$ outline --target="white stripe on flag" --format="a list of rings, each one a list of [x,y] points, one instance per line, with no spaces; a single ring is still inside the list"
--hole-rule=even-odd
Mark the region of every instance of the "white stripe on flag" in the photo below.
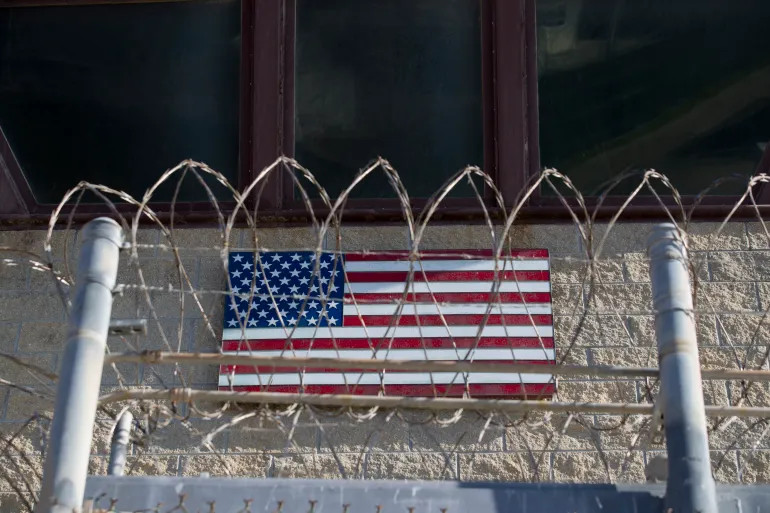
[[[537,260],[501,260],[496,261],[492,260],[424,260],[420,262],[400,261],[345,261],[344,266],[346,272],[372,272],[405,271],[412,269],[416,271],[485,271],[504,270],[527,271],[549,270],[549,263],[547,259]]]
[[[478,314],[484,314],[488,312],[492,314],[530,314],[534,315],[541,314],[552,314],[551,304],[535,303],[530,304],[516,303],[493,303],[491,307],[486,303],[462,303],[442,304],[438,305],[433,303],[422,304],[404,303],[400,315],[431,315]],[[346,316],[371,315],[397,315],[397,305],[391,304],[354,304],[350,302],[344,309]]]
[[[483,348],[472,350],[471,348],[445,349],[393,349],[389,350],[385,347],[378,349],[374,356],[371,349],[353,350],[348,349],[332,350],[260,350],[255,348],[238,351],[228,351],[223,354],[251,354],[266,357],[288,356],[293,355],[312,358],[345,358],[375,360],[411,360],[415,361],[436,360],[451,360],[455,361],[473,358],[474,361],[489,360],[554,360],[554,350],[542,348],[490,349]],[[333,367],[333,362],[328,363]]]
[[[272,385],[276,386],[287,385],[354,385],[396,385],[465,384],[466,380],[462,373],[447,372],[421,373],[409,373],[405,372],[391,373],[386,373],[382,376],[376,372],[368,373],[305,373],[301,380],[298,373],[264,374],[222,374],[219,378],[219,386],[263,386]],[[553,379],[551,375],[543,374],[489,373],[471,373],[466,376],[469,384],[548,383]]]
[[[495,282],[487,281],[438,281],[420,282],[410,282],[407,291],[414,293],[421,293],[432,292],[436,293],[489,292],[493,291],[502,292],[550,292],[550,283],[546,281],[522,281],[518,282],[512,281]],[[364,294],[371,293],[404,293],[406,282],[357,282],[345,284],[344,293]]]
[[[294,329],[290,327],[284,328],[248,328],[244,330],[233,328],[223,329],[223,340],[233,340],[250,339],[257,340],[272,339],[281,340],[289,337],[297,339],[320,338],[359,338],[365,340],[371,338],[401,338],[424,337],[428,338],[449,337],[553,337],[553,326],[485,326],[481,328],[477,326],[401,326],[387,327],[301,327]]]

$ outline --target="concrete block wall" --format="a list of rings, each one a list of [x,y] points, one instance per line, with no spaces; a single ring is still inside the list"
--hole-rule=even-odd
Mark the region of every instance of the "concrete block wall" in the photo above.
[[[182,410],[185,422],[173,421],[166,427],[145,426],[151,433],[131,453],[131,471],[136,474],[196,475],[281,476],[333,478],[504,480],[576,482],[644,481],[647,462],[664,452],[662,441],[637,436],[646,419],[590,415],[539,415],[488,422],[468,413],[444,427],[420,418],[403,418],[382,414],[361,423],[325,412],[275,418],[255,415],[221,432],[211,440],[218,455],[201,445],[203,437],[226,420],[205,420],[200,411]],[[558,357],[567,363],[656,366],[656,359],[645,243],[652,224],[624,223],[614,226],[603,247],[593,290],[586,283],[586,247],[574,225],[566,224],[516,226],[511,235],[513,247],[550,249]],[[703,366],[735,368],[760,364],[769,344],[767,323],[754,335],[770,302],[770,245],[759,224],[734,222],[714,238],[718,223],[694,223],[689,232],[697,282],[698,334]],[[5,253],[0,254],[0,354],[0,431],[8,440],[34,414],[43,426],[50,414],[54,382],[43,374],[56,372],[64,339],[65,311],[52,278]],[[152,316],[143,291],[128,289],[115,298],[114,318],[150,317],[150,331],[146,337],[110,338],[110,351],[155,349],[218,351],[224,298],[218,293],[199,293],[200,309],[187,294],[182,313],[178,296],[164,291],[149,294],[157,317]],[[770,440],[762,437],[764,427],[735,419],[710,434],[716,479],[729,483],[770,482]],[[173,235],[191,285],[200,291],[225,290],[225,275],[220,258],[221,234],[215,229],[177,229]],[[127,386],[215,388],[218,369],[214,366],[176,369],[138,364],[104,370],[103,390]],[[559,381],[559,401],[639,402],[656,387],[641,380],[603,380],[586,378]],[[344,250],[409,248],[409,234],[404,226],[345,226],[339,233],[328,233],[323,245]],[[179,272],[173,253],[158,245],[169,244],[157,229],[139,231],[139,263],[148,286],[179,287]],[[491,248],[490,230],[483,225],[435,225],[426,230],[420,248]],[[259,229],[258,247],[274,249],[314,248],[317,235],[305,228]],[[0,245],[43,253],[44,231],[0,231]],[[741,383],[725,381],[705,382],[706,401],[711,404],[733,404],[741,394]],[[105,473],[110,425],[97,425],[92,460],[92,473]],[[14,441],[34,462],[41,449],[40,428],[29,425]],[[60,259],[66,246],[71,258],[76,254],[77,234],[55,232],[54,253]],[[748,405],[770,405],[770,386],[756,385],[748,391]],[[255,248],[254,233],[239,229],[231,233],[231,247]],[[124,254],[119,277],[120,283],[139,284],[136,268]],[[17,493],[0,479],[0,504],[18,504]],[[603,235],[605,225],[594,227],[594,245]],[[226,418],[255,410],[232,408]],[[214,334],[207,329],[206,317],[214,327]],[[218,405],[198,405],[213,411]]]

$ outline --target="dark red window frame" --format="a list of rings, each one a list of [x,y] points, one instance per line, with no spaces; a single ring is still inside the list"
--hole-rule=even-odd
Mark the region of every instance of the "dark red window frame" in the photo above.
[[[536,77],[534,62],[527,56],[535,54],[534,43],[534,0],[481,0],[483,134],[484,140],[484,168],[494,179],[508,204],[512,204],[533,169],[537,169],[537,143],[528,139],[537,131],[532,117],[536,112],[536,84],[529,77]],[[293,130],[294,52],[295,3],[291,0],[256,0],[254,18],[263,21],[254,39],[254,89],[251,101],[255,121],[252,151],[254,169],[261,169],[273,162],[279,155],[292,155],[294,136]],[[306,212],[305,206],[294,198],[291,178],[285,174],[282,179],[270,181],[260,201],[260,210],[287,219],[302,218]],[[345,213],[347,219],[388,221],[402,219],[401,207],[396,200],[351,199],[346,204]],[[445,199],[439,218],[481,218],[482,210],[477,199],[457,199]],[[413,206],[418,209],[425,205],[426,200],[414,199]],[[325,210],[317,203],[313,210],[319,215]],[[491,206],[491,196],[487,190],[487,204]],[[527,71],[528,60],[532,69]]]
[[[495,180],[507,205],[513,205],[531,177],[539,172],[538,138],[535,0],[480,0],[482,7],[482,77],[484,157],[483,167]],[[242,188],[251,182],[258,172],[281,155],[291,155],[293,151],[294,37],[294,0],[242,0],[242,32],[240,96],[240,149],[237,187]],[[53,205],[37,203],[4,135],[0,129],[0,227],[27,227],[45,224]],[[260,200],[260,218],[266,222],[284,223],[303,220],[307,214],[305,207],[293,197],[291,178],[285,176],[267,181]],[[345,218],[355,221],[398,221],[402,216],[397,200],[368,200],[352,199],[346,205]],[[535,194],[521,213],[522,218],[534,222],[546,222],[570,218],[559,199]],[[436,217],[440,219],[483,220],[483,211],[476,199],[447,199]],[[215,211],[209,203],[178,202],[175,206],[175,221],[196,225],[216,222]],[[732,210],[736,197],[708,197],[695,211],[698,218],[720,218]],[[65,1],[17,0],[0,0],[0,7],[101,3],[128,3],[154,0],[69,0]],[[624,213],[624,218],[660,218],[664,214],[653,198],[640,198]],[[623,198],[612,198],[597,207],[595,202],[589,204],[602,219],[613,215]],[[77,212],[85,219],[96,213],[108,213],[103,205],[81,205]],[[757,197],[764,203],[770,203],[770,187],[761,187]],[[757,172],[770,172],[770,147]],[[171,204],[157,203],[151,206],[157,212],[168,215]],[[739,216],[754,216],[754,208],[747,207],[738,211]],[[501,214],[488,196],[487,205],[493,216]],[[425,199],[412,202],[417,210],[424,206]],[[226,209],[233,204],[222,203],[220,207]],[[324,214],[319,205],[315,214]]]

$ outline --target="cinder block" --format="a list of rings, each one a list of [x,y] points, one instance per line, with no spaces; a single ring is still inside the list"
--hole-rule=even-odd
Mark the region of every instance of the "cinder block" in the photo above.
[[[608,223],[598,223],[594,225],[593,238],[593,254],[599,252],[599,256],[607,258],[608,257],[618,256],[628,253],[641,253],[646,254],[647,248],[647,239],[655,224],[647,223],[635,223],[619,222],[610,227]],[[603,247],[598,246],[604,238]]]
[[[544,458],[538,467],[538,457],[525,452],[518,451],[514,452],[489,454],[485,453],[463,454],[459,455],[460,477],[461,481],[512,482],[528,482],[547,481],[550,468],[550,458]]]
[[[53,384],[46,374],[50,375],[55,369],[56,353],[36,353],[34,354],[19,354],[13,355],[19,362],[8,359],[3,359],[2,364],[2,378],[14,384],[29,385]]]
[[[581,285],[562,284],[554,283],[552,286],[552,302],[554,314],[559,315],[573,315],[581,313],[584,309],[583,292]]]
[[[174,455],[141,454],[127,457],[125,471],[125,475],[132,476],[176,476],[179,472],[179,460],[180,456]]]
[[[545,457],[546,465],[539,460],[541,453],[549,453],[562,450],[596,450],[598,441],[598,434],[596,437],[576,419],[564,414],[556,414],[546,417],[541,414],[528,414],[526,420],[514,423],[506,429],[506,451],[515,451],[531,452],[535,453],[526,457],[531,460],[532,467],[547,468],[550,456]]]
[[[634,282],[650,282],[650,274],[649,259],[646,252],[629,252],[624,255],[624,261],[625,271],[629,281]]]
[[[307,454],[295,454],[284,456],[280,455],[272,456],[273,464],[269,471],[268,477],[327,479],[352,479],[360,477],[363,473],[364,463],[364,457],[360,454],[339,453],[329,454],[305,453]]]
[[[749,222],[745,224],[749,248],[753,250],[758,249],[766,249],[770,248],[770,225],[766,222],[762,223],[758,222]]]
[[[651,313],[650,315],[632,315],[627,317],[628,321],[627,326],[633,345],[641,347],[656,347],[657,343],[654,324],[654,318]],[[711,346],[719,344],[719,338],[717,332],[717,320],[715,315],[707,314],[696,314],[695,320],[697,341],[699,346]]]
[[[600,313],[614,313],[629,314],[648,313],[652,311],[652,296],[650,283],[632,283],[630,284],[597,284],[592,288],[584,287],[586,304]]]
[[[719,231],[721,223],[711,222],[696,222],[689,225],[687,233],[688,233],[689,248],[694,251],[703,251],[707,250],[711,251],[742,250],[748,249],[749,245],[749,240],[746,233],[746,228],[743,222],[729,222]]]
[[[699,287],[694,290],[696,309],[702,312],[714,313],[729,312],[742,312],[757,311],[759,307],[757,300],[757,292],[753,283],[715,282],[701,283]],[[760,297],[767,297],[762,287],[760,283]]]
[[[370,454],[366,468],[366,479],[399,479],[422,480],[457,479],[457,461],[456,454],[447,454],[423,452],[413,452],[409,453]]]
[[[770,280],[770,251],[753,251],[751,252],[712,252],[709,256],[712,276],[715,281],[737,282],[752,281],[766,281]]]
[[[213,477],[266,478],[270,460],[269,456],[258,455],[204,454],[206,455],[190,455],[182,457],[181,466],[181,475],[186,476],[199,476],[205,472]]]
[[[218,387],[219,371],[219,365],[208,365],[188,365],[180,366],[182,370],[182,374],[186,383],[192,384],[194,387],[208,389]]]
[[[710,269],[710,257],[713,253],[690,251],[690,261],[689,278],[692,285],[698,282],[708,281],[715,278],[712,277]]]
[[[710,346],[719,344],[719,339],[717,329],[716,315],[706,314],[696,314],[695,322],[696,326],[696,332],[697,342],[699,346]]]
[[[379,414],[373,419],[358,422],[343,416],[334,419],[320,419],[323,427],[319,431],[321,453],[334,451],[355,453],[360,452],[376,452],[409,451],[409,425],[395,416],[389,416],[385,414]]]
[[[10,491],[8,492],[0,493],[0,513],[19,513],[17,512],[28,510],[26,505],[34,505],[34,501],[32,497],[25,495],[21,498],[16,492]]]
[[[0,322],[0,351],[10,353],[15,351],[20,331],[20,323],[16,322]]]
[[[101,384],[104,385],[123,385],[125,386],[141,384],[140,378],[141,374],[141,364],[133,363],[127,363],[123,364],[114,364],[104,367]]]
[[[577,314],[569,317],[558,316],[554,318],[554,325],[557,336],[557,346],[564,348],[574,340],[576,347],[628,346],[634,345],[634,341],[626,324],[626,316],[611,314],[601,314],[590,313],[583,315],[581,311]]]
[[[403,224],[379,226],[375,228],[371,226],[343,226],[338,229],[333,227],[327,232],[325,241],[326,247],[332,250],[346,252],[356,252],[370,250],[374,251],[381,250],[409,250],[409,233],[405,223]],[[420,245],[423,250],[428,248]]]
[[[166,246],[179,248],[183,255],[186,255],[193,251],[199,255],[214,256],[219,253],[225,244],[225,231],[218,228],[175,228],[168,236],[162,233],[159,236],[158,240],[159,244]],[[229,239],[227,241],[230,247],[237,247],[240,242],[240,233],[231,230]],[[171,252],[162,249],[158,252],[158,256],[163,256],[164,254],[173,255]]]
[[[0,232],[0,246],[7,246],[22,251],[26,251],[41,255],[44,253],[44,245],[46,237],[46,230],[28,230],[14,231],[4,230]],[[58,231],[53,233],[59,233]]]
[[[219,291],[226,292],[230,290],[227,275],[225,269],[226,261],[223,266],[223,260],[218,256],[208,256],[199,258],[199,269],[198,278],[195,284],[196,291]]]
[[[744,484],[765,483],[770,482],[770,451],[766,450],[746,450],[739,453],[740,468],[742,480]]]
[[[18,420],[25,421],[35,415],[50,415],[53,410],[54,404],[54,397],[43,398],[32,395],[20,390],[11,390],[7,402],[5,414],[5,420]]]
[[[172,318],[199,319],[203,318],[204,313],[211,318],[215,319],[223,315],[224,303],[222,293],[198,293],[198,302],[194,301],[192,295],[188,293],[181,294],[175,290],[171,292],[165,291],[151,291],[148,298],[144,290],[130,290],[116,296],[113,303],[113,318],[154,318],[153,310],[158,317],[167,319]],[[181,302],[184,297],[184,304]]]
[[[584,366],[588,365],[588,353],[586,349],[577,345],[573,346],[569,346],[570,341],[565,337],[560,337],[557,333],[556,344],[556,361],[558,365],[580,365]],[[590,379],[591,375],[587,374],[585,375],[581,375],[573,376],[573,378],[580,379]]]
[[[729,405],[729,398],[727,394],[727,386],[725,381],[721,380],[705,380],[703,383],[703,392],[705,405]]]
[[[187,453],[208,452],[212,450],[221,451],[225,449],[225,442],[222,436],[211,438],[211,446],[203,445],[208,435],[220,426],[220,421],[197,419],[190,419],[186,421],[172,421],[169,425],[159,426],[150,433],[144,440],[143,454],[156,453]]]
[[[712,453],[712,463],[715,463],[724,451],[741,450],[762,450],[770,448],[770,440],[767,439],[767,435],[761,436],[767,425],[758,424],[752,419],[730,418],[707,418],[709,429],[709,446],[712,451],[717,451],[716,456]]]
[[[624,257],[624,264],[629,282],[642,282],[646,283],[651,281],[650,266],[650,260],[646,253],[627,253]],[[691,284],[697,281],[709,281],[711,278],[708,254],[705,252],[696,252],[692,251],[690,254],[689,269],[688,267]]]
[[[23,322],[19,340],[19,350],[23,352],[54,351],[59,351],[63,350],[66,340],[66,324],[62,322],[55,323],[43,322]]]
[[[473,414],[464,416],[456,422],[443,426],[432,423],[425,424],[415,423],[410,426],[409,435],[412,451],[443,452],[466,452],[489,451],[494,452],[503,450],[504,429],[494,425],[486,426],[486,420],[477,418]]]
[[[711,451],[710,456],[714,478],[717,483],[732,484],[736,484],[740,483],[741,474],[738,463],[738,451],[728,451],[724,452],[718,451]]]
[[[105,456],[109,455],[111,448],[112,429],[116,422],[116,421],[110,418],[97,414],[98,421],[94,423],[94,428],[91,447],[92,459],[100,456]]]
[[[765,346],[737,346],[733,347],[703,347],[699,348],[699,355],[702,367],[710,369],[729,368],[755,368],[764,362]]]
[[[573,482],[592,483],[626,481],[640,482],[644,480],[644,467],[642,458],[640,453],[634,453],[628,454],[624,451],[605,451],[601,453],[593,452],[563,452],[554,454],[553,464],[554,480],[558,482]]]
[[[600,447],[605,450],[624,450],[637,452],[645,448],[657,447],[664,448],[663,444],[655,444],[650,435],[650,417],[642,415],[619,416],[615,415],[595,415],[596,434],[600,439]]]
[[[75,276],[73,275],[68,275],[65,269],[60,264],[52,270],[38,266],[31,266],[29,269],[29,284],[28,289],[36,293],[61,293],[68,294],[72,292]],[[76,265],[76,261],[74,259],[71,264]],[[71,273],[75,272],[74,268],[71,268]]]
[[[0,294],[0,321],[20,321],[32,319],[56,321],[62,321],[64,318],[64,309],[62,299],[56,294],[38,294],[22,291],[2,291]]]
[[[19,258],[17,255],[0,251],[0,286],[5,290],[20,290],[24,291],[28,290],[28,279],[30,267],[29,263],[23,258]]]
[[[159,228],[138,228],[134,240],[134,235],[130,229],[124,234],[126,243],[136,246],[136,252],[140,258],[156,256],[161,250],[157,247],[160,243],[161,231]],[[127,258],[127,253],[121,253],[121,260]]]
[[[130,285],[136,287],[148,287],[152,290],[159,288],[164,291],[175,290],[186,290],[196,289],[198,272],[198,257],[190,255],[183,255],[179,260],[174,258],[164,259],[140,259],[133,261],[125,260],[121,263],[117,279],[117,284]]]
[[[506,237],[512,248],[547,248],[552,259],[569,256],[583,260],[586,256],[578,229],[573,223],[561,223],[559,224],[536,224],[532,225],[514,224],[508,233],[501,233],[500,237]]]
[[[766,382],[750,382],[728,381],[727,384],[729,397],[733,405],[740,404],[745,405],[766,405],[770,404],[770,383]]]
[[[635,383],[630,380],[596,381],[573,381],[565,379],[559,381],[558,394],[559,401],[594,402],[636,402],[636,390]]]
[[[634,315],[626,317],[628,320],[627,325],[633,344],[640,347],[655,347],[656,343],[654,321],[654,317],[651,315]]]
[[[221,349],[223,324],[221,318],[208,317],[207,319],[203,318],[188,321],[187,328],[192,332],[192,337],[190,349],[195,352],[217,352]]]
[[[295,453],[317,452],[319,438],[316,425],[308,418],[304,416],[292,430],[293,419],[289,418],[280,421],[260,416],[246,419],[228,428],[228,452],[234,453],[297,454]],[[243,407],[244,411],[248,412],[247,408]],[[288,433],[292,434],[290,439]]]
[[[592,364],[605,365],[632,366],[653,367],[657,365],[657,350],[655,346],[647,348],[643,347],[635,348],[625,348],[621,351],[613,348],[593,348],[589,349]]]
[[[435,224],[431,223],[424,228],[421,239],[413,241],[414,245],[421,250],[450,249],[477,249],[494,250],[500,243],[500,226],[491,227],[485,224]],[[415,235],[416,237],[420,231],[418,226]],[[406,232],[408,244],[409,234]]]
[[[724,314],[719,316],[717,324],[724,344],[731,346],[754,345],[770,339],[770,318],[763,318],[763,314]]]
[[[616,283],[624,281],[623,260],[619,259],[599,259],[592,264],[588,260],[569,257],[562,258],[554,256],[551,260],[552,282],[557,283],[574,283],[581,284],[588,283],[591,278],[597,283]]]
[[[88,475],[105,475],[107,472],[107,459],[103,457],[99,456],[92,456],[89,460]]]
[[[249,251],[258,250],[262,251],[275,250],[282,250],[286,249],[291,250],[315,250],[318,246],[323,247],[325,242],[325,235],[316,232],[312,227],[282,227],[280,228],[259,228],[254,231],[248,231],[243,234],[240,244],[243,249]]]
[[[215,388],[218,381],[218,368],[215,366],[209,366],[214,369],[197,365],[162,365],[142,364],[141,373],[141,384],[148,386],[159,386],[163,388],[182,387],[188,387],[194,385],[203,385],[202,388],[209,389]]]
[[[143,318],[147,320],[147,334],[124,336],[108,336],[108,347],[111,352],[118,352],[152,350],[175,351],[179,350],[183,351],[187,350],[192,333],[190,328],[193,321],[186,321],[180,326],[180,320],[163,318],[157,322],[154,318],[125,316],[128,318]],[[179,340],[180,330],[182,337],[181,346]],[[112,317],[121,318],[116,316]]]

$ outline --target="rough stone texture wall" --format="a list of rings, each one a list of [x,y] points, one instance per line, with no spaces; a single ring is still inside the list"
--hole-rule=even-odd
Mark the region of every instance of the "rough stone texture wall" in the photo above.
[[[227,464],[234,475],[347,478],[570,481],[574,482],[645,481],[645,464],[665,450],[660,440],[635,440],[641,419],[622,419],[598,415],[545,418],[532,416],[524,426],[484,429],[484,421],[468,415],[446,427],[382,415],[359,425],[346,418],[298,418],[290,444],[281,425],[255,416],[214,437],[213,446],[225,456],[216,455],[199,445],[203,437],[213,426],[192,412],[188,422],[157,429],[131,456],[131,472],[138,474],[223,475]],[[568,224],[517,226],[513,233],[513,247],[550,249],[557,350],[567,363],[655,366],[656,360],[645,244],[651,225],[627,223],[614,226],[597,265],[600,280],[592,297],[584,282],[586,250],[575,226]],[[762,362],[769,328],[763,327],[756,342],[751,341],[764,311],[770,306],[770,245],[758,223],[729,223],[719,237],[710,236],[719,225],[710,223],[694,224],[689,231],[698,281],[698,329],[701,359],[704,367],[734,367]],[[33,415],[50,415],[53,382],[10,360],[8,356],[55,373],[64,341],[65,311],[48,274],[0,260],[0,353],[0,379],[29,388],[44,398],[7,385],[0,387],[0,430],[7,439]],[[747,432],[750,422],[736,420],[710,435],[717,480],[732,483],[770,482],[770,440],[762,438],[764,425]],[[187,300],[180,326],[179,298],[168,293],[152,293],[155,310],[170,347],[184,351],[217,351],[220,333],[208,334],[200,311]],[[219,256],[220,233],[212,229],[177,230],[174,235],[189,277],[197,289],[224,289],[225,277]],[[103,390],[111,390],[119,385],[216,387],[217,367],[174,368],[126,365],[104,371]],[[641,379],[605,381],[588,378],[559,381],[559,401],[635,402],[644,400],[645,386]],[[351,226],[327,237],[326,245],[344,250],[408,248],[409,236],[403,226]],[[428,228],[420,248],[490,248],[490,230],[483,226],[445,225]],[[138,253],[147,284],[163,286],[179,281],[172,253],[157,247],[144,247]],[[260,229],[260,248],[297,249],[315,245],[315,234],[304,228]],[[143,293],[129,291],[116,298],[114,318],[149,317]],[[42,253],[44,233],[40,231],[14,232],[0,232],[0,245]],[[153,321],[147,337],[109,340],[110,351],[167,348]],[[737,382],[715,381],[704,383],[707,403],[726,404],[737,399],[741,386]],[[106,473],[109,426],[97,426],[91,469],[96,474]],[[41,439],[28,429],[13,443],[33,460],[18,465],[36,465]],[[203,294],[203,309],[220,331],[223,308],[222,295]],[[0,478],[0,511],[18,507],[18,498],[6,481]],[[770,388],[756,385],[750,393],[750,405],[770,405]],[[61,256],[64,246],[75,255],[76,237],[55,233],[55,253]],[[230,243],[236,247],[254,247],[253,237],[244,230],[235,230]],[[137,283],[136,270],[123,259],[119,282]],[[158,230],[141,230],[139,240],[148,245],[164,242]],[[567,351],[581,313],[590,306],[583,330]],[[594,232],[599,238],[606,227],[600,226]]]

